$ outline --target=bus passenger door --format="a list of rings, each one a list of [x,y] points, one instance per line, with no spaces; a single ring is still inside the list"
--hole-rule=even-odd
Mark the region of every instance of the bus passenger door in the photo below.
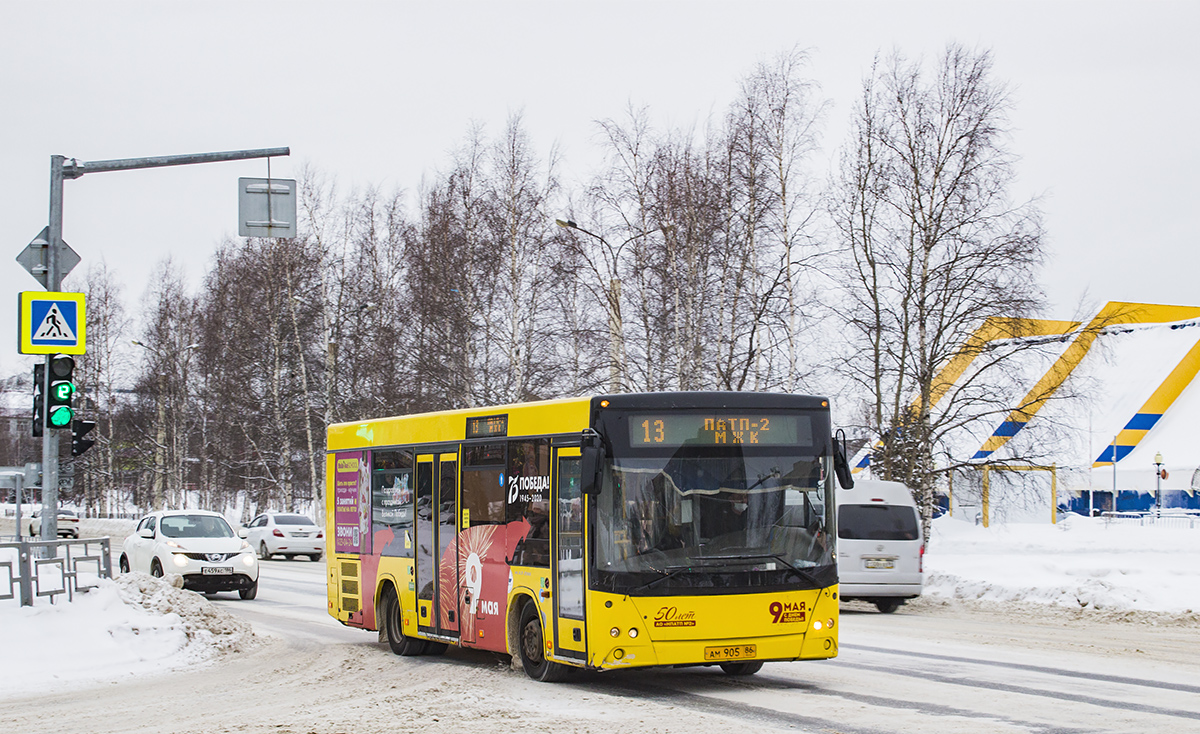
[[[436,504],[438,509],[437,546],[439,550],[437,558],[437,616],[440,635],[459,637],[459,606],[457,602],[459,591],[459,567],[457,533],[457,501],[458,453],[449,453],[438,456],[437,473],[438,479]]]
[[[416,490],[415,553],[418,631],[426,633],[435,633],[437,624],[436,589],[437,584],[435,559],[437,550],[437,532],[438,509],[434,501],[434,454],[418,454],[416,466]]]
[[[551,570],[553,581],[555,648],[559,656],[586,660],[585,599],[585,587],[584,498],[581,491],[581,461],[579,448],[557,448],[554,457],[555,471],[551,504],[552,509]]]

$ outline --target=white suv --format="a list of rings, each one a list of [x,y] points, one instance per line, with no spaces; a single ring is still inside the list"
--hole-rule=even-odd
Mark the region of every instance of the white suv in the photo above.
[[[251,546],[236,534],[221,514],[199,510],[155,512],[142,519],[132,535],[125,539],[118,565],[122,573],[141,572],[162,578],[167,572],[182,575],[184,588],[208,594],[224,591],[237,591],[242,599],[251,600],[257,596],[259,567]]]
[[[290,560],[299,555],[306,555],[313,561],[321,561],[325,545],[323,529],[307,516],[288,513],[265,513],[254,518],[246,527],[244,537],[258,553],[260,559],[266,560],[275,555],[283,555]]]

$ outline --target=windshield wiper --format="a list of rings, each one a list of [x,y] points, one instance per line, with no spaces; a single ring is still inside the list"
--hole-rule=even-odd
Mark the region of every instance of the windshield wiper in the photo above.
[[[797,567],[780,554],[772,553],[762,553],[760,554],[750,554],[736,555],[714,556],[707,555],[702,557],[706,560],[736,561],[745,560],[761,560],[770,559],[775,560],[783,564],[788,569],[812,582],[816,582],[816,577],[811,571]]]
[[[669,566],[662,570],[651,567],[650,570],[656,573],[660,574],[660,576],[628,592],[629,595],[633,595],[640,591],[649,589],[656,585],[661,583],[682,573],[688,571],[710,568],[715,566],[708,564],[692,564],[684,566]]]

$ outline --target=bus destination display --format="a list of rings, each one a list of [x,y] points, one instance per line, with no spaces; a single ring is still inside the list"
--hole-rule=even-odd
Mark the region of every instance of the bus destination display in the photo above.
[[[807,416],[792,414],[698,414],[670,413],[666,414],[638,414],[629,416],[629,437],[631,447],[699,445],[719,446],[746,445],[812,445],[811,419]]]
[[[507,436],[508,414],[497,415],[467,418],[465,438],[469,439],[474,438]]]

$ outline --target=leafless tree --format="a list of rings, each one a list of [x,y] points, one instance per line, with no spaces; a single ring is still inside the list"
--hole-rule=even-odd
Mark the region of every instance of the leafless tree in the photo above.
[[[152,487],[150,504],[157,510],[165,506],[181,506],[185,498],[185,470],[195,413],[190,409],[189,370],[197,337],[194,300],[188,292],[182,271],[168,258],[156,267],[142,300],[141,335],[136,341],[141,348],[142,368],[133,387],[138,401],[144,408],[151,404],[148,423],[134,423],[139,435],[133,441],[144,473]]]
[[[76,462],[75,489],[90,512],[106,516],[114,509],[113,505],[123,506],[126,499],[122,494],[116,415],[120,409],[117,390],[126,387],[126,378],[133,362],[130,348],[131,321],[126,312],[119,282],[102,259],[88,266],[81,284],[66,286],[70,288],[78,287],[86,296],[87,310],[87,353],[76,357],[77,410],[82,420],[94,420],[97,428],[86,437],[96,441],[96,445]]]
[[[1004,407],[988,397],[988,376],[1002,373],[1014,350],[990,350],[973,379],[946,386],[937,382],[938,373],[988,318],[1014,318],[1012,338],[1022,336],[1019,318],[1031,314],[1041,301],[1036,271],[1044,256],[1041,217],[1035,202],[1011,203],[1008,193],[1015,174],[1006,128],[1011,103],[1007,88],[993,79],[991,54],[949,45],[932,70],[897,53],[875,64],[866,80],[834,186],[832,213],[846,254],[845,321],[856,343],[847,364],[850,375],[867,396],[870,432],[883,443],[872,455],[873,472],[914,488],[927,525],[932,513],[933,494],[946,432],[973,421],[993,419]]]

